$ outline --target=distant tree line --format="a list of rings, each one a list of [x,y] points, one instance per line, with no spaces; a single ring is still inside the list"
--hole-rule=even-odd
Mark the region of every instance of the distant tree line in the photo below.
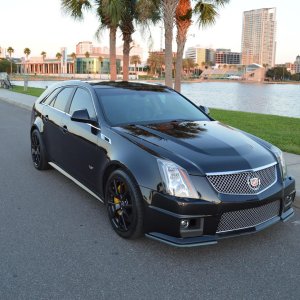
[[[285,81],[289,80],[296,81],[300,81],[300,73],[296,74],[290,74],[292,73],[288,71],[286,67],[276,67],[269,69],[266,73],[266,78],[276,81]]]
[[[4,72],[11,73],[11,69],[13,73],[16,72],[17,68],[16,64],[14,63],[10,63],[12,62],[6,59],[0,59],[0,72]]]

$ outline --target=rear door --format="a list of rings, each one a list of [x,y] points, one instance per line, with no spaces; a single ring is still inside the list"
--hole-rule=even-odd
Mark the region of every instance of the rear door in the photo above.
[[[51,100],[50,98],[50,103],[44,107],[43,112],[44,129],[43,136],[47,151],[48,155],[50,161],[54,162],[62,167],[63,152],[62,152],[65,134],[64,121],[66,117],[66,109],[72,96],[74,91],[74,87],[65,87],[60,90]]]

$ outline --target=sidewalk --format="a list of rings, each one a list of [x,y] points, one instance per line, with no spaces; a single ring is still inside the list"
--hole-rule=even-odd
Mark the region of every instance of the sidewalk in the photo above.
[[[4,89],[0,89],[0,100],[13,104],[26,109],[31,110],[34,103],[37,98],[37,97],[27,95],[13,92]],[[289,174],[293,176],[296,180],[296,191],[297,189],[295,204],[296,207],[300,208],[300,155],[297,155],[288,153],[284,153],[284,154],[288,168]]]
[[[37,98],[37,97],[32,96],[24,94],[13,92],[9,90],[0,88],[0,100],[17,105],[18,106],[26,109],[31,110],[33,105]]]

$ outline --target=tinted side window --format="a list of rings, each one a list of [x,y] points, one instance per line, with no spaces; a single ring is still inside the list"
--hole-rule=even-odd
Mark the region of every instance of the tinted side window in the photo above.
[[[64,111],[66,110],[66,106],[70,97],[71,94],[73,90],[73,88],[69,87],[71,88],[64,88],[57,96],[53,105],[53,106],[59,110]]]
[[[55,97],[60,89],[60,88],[56,89],[47,97],[47,98],[43,100],[43,103],[49,105]]]
[[[90,118],[96,118],[96,114],[91,96],[90,96],[89,92],[81,88],[78,88],[76,91],[71,104],[70,109],[70,114],[71,116],[74,112],[75,111],[85,109],[88,111]]]

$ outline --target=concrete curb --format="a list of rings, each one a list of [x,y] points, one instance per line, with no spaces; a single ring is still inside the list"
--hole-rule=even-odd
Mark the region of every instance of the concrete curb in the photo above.
[[[30,111],[31,111],[32,107],[27,104],[24,104],[14,100],[6,98],[0,97],[0,100],[6,102],[6,103],[14,105]]]

